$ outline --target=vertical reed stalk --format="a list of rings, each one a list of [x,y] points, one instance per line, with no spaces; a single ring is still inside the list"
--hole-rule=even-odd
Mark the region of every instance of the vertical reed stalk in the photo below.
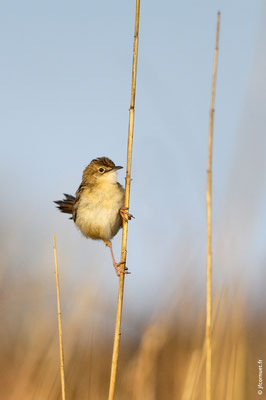
[[[217,71],[218,49],[220,25],[220,12],[218,12],[217,17],[216,39],[213,68],[212,82],[211,103],[210,109],[209,132],[208,157],[207,184],[206,196],[207,210],[207,282],[206,305],[206,400],[211,400],[211,376],[212,368],[211,364],[212,358],[212,334],[211,330],[212,326],[212,258],[211,245],[212,233],[211,228],[212,220],[211,216],[212,206],[212,159],[213,137],[214,104],[215,100],[216,80]]]
[[[63,349],[62,330],[61,311],[60,302],[59,281],[58,272],[57,253],[55,235],[53,235],[54,249],[55,270],[56,280],[57,300],[58,321],[59,344],[60,352],[60,366],[61,380],[61,384],[62,400],[66,400],[65,393],[65,387],[64,366],[64,358]]]
[[[139,20],[140,8],[140,0],[136,0],[135,29],[134,40],[132,74],[131,99],[129,113],[128,143],[127,150],[127,163],[125,183],[125,194],[124,207],[129,209],[131,175],[132,148],[133,144],[134,119],[135,109],[136,76],[137,70],[138,46]],[[121,271],[119,279],[118,299],[117,308],[116,323],[113,349],[112,362],[108,400],[113,400],[114,396],[116,380],[119,351],[121,332],[121,323],[125,274],[125,264],[121,264]],[[127,241],[128,221],[123,220],[122,244],[121,247],[121,261],[126,263],[127,247]]]

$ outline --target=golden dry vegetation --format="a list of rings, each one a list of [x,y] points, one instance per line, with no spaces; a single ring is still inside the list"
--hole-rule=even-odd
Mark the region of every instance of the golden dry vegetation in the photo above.
[[[128,310],[124,309],[124,316],[116,393],[116,399],[160,400],[165,399],[196,400],[205,398],[205,354],[204,347],[205,313],[204,302],[193,296],[191,286],[185,284],[177,289],[182,292],[178,298],[183,300],[173,301],[161,314],[144,320],[139,320],[136,314],[128,315]],[[4,269],[1,279],[0,376],[1,398],[6,400],[27,399],[61,399],[59,352],[56,312],[56,298],[55,287],[49,287],[47,280],[40,276],[39,280],[24,272],[20,274]],[[99,400],[106,399],[108,394],[112,348],[113,344],[114,312],[104,297],[100,298],[91,288],[80,287],[75,295],[68,292],[70,286],[65,281],[62,289],[63,319],[63,332],[65,356],[66,399],[88,399]],[[240,292],[233,294],[230,290],[222,289],[216,293],[213,306],[213,393],[216,400],[254,399],[257,395],[257,359],[265,357],[266,330],[263,315],[251,318],[247,306],[247,298]]]

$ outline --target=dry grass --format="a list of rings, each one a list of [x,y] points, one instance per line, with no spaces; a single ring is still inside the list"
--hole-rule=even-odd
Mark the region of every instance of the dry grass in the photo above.
[[[58,326],[59,341],[60,365],[61,382],[62,396],[62,400],[65,400],[66,396],[65,395],[65,382],[64,361],[63,343],[62,324],[61,312],[60,297],[59,280],[58,267],[57,252],[55,235],[53,235],[54,250],[55,270],[56,283],[57,301]]]
[[[166,399],[197,400],[205,397],[204,305],[195,310],[198,299],[191,296],[191,288],[185,286],[182,290],[184,302],[172,305],[171,311],[162,310],[162,314],[148,322],[142,321],[142,326],[130,336],[123,337],[122,347],[116,391],[116,399],[140,399],[149,400]],[[22,282],[15,282],[8,272],[4,276],[1,285],[0,373],[1,398],[6,400],[25,399],[41,399],[58,400],[61,396],[60,373],[58,357],[58,339],[56,315],[56,296],[47,295],[48,288],[43,286],[43,280],[33,282],[29,276]],[[66,395],[67,399],[84,399],[102,400],[107,399],[112,348],[112,328],[105,319],[110,312],[110,306],[102,299],[88,295],[90,288],[81,288],[76,296],[72,297],[64,290],[65,284],[62,290],[62,304],[71,302],[71,307],[63,308],[63,321],[65,353]],[[265,357],[265,317],[255,320],[248,320],[244,295],[233,296],[224,290],[215,297],[213,312],[214,317],[213,332],[213,394],[216,400],[233,399],[248,400],[256,396],[257,374],[257,359]],[[138,316],[131,315],[132,331]]]

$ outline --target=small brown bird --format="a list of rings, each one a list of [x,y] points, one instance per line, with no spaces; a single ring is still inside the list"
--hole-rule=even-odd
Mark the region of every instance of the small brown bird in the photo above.
[[[123,208],[124,200],[124,189],[117,181],[117,170],[124,168],[116,165],[108,157],[100,157],[102,158],[93,159],[89,165],[84,169],[82,180],[75,197],[64,193],[65,199],[56,201],[57,207],[61,212],[71,214],[73,220],[84,236],[96,240],[103,240],[106,245],[110,248],[113,264],[117,274],[119,277],[121,262],[117,263],[114,257],[111,240],[117,233],[122,225],[122,219],[129,220],[134,216],[128,213],[128,209]]]

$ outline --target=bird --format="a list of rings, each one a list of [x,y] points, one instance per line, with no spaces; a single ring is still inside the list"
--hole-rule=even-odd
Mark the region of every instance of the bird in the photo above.
[[[71,214],[71,218],[84,236],[96,240],[103,240],[106,246],[110,249],[112,260],[117,276],[120,276],[121,270],[121,265],[126,263],[121,261],[117,263],[114,256],[111,239],[116,235],[122,226],[122,220],[128,221],[135,217],[128,212],[128,208],[124,207],[125,190],[120,183],[117,182],[117,171],[123,168],[122,166],[116,166],[114,162],[106,157],[99,157],[92,160],[86,167],[83,172],[82,181],[74,196],[64,193],[64,199],[55,201],[59,210],[63,213]],[[126,266],[122,272],[127,272]]]

